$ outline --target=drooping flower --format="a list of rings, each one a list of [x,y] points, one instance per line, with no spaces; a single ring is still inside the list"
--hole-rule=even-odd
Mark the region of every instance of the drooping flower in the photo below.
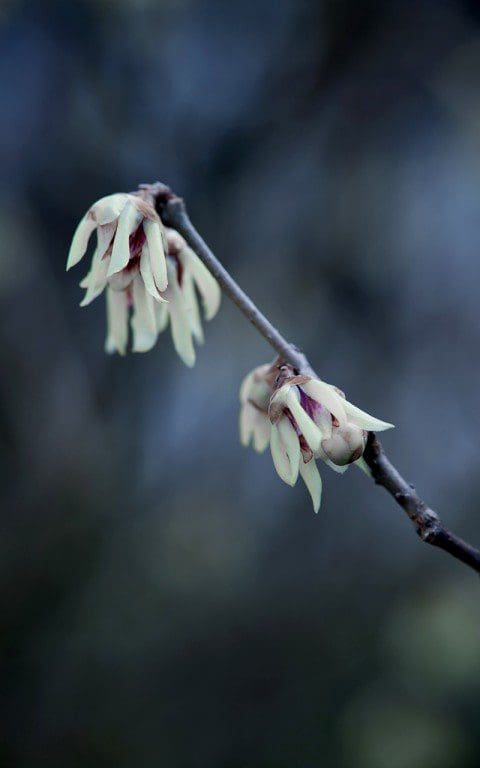
[[[67,262],[67,270],[76,265],[85,255],[91,235],[96,231],[97,241],[89,272],[79,285],[87,290],[80,306],[87,306],[106,289],[107,317],[108,330],[105,347],[107,351],[125,354],[128,341],[128,327],[129,311],[132,307],[133,351],[146,351],[152,347],[156,339],[154,303],[166,301],[161,294],[167,287],[167,269],[165,253],[165,237],[161,221],[155,210],[153,200],[145,193],[118,193],[103,198],[92,205],[78,225],[71,244]]]
[[[82,219],[74,235],[67,262],[67,270],[78,263],[85,255],[91,235],[96,229],[97,241],[89,272],[79,285],[87,290],[80,306],[87,306],[106,289],[107,323],[106,352],[125,354],[128,343],[130,322],[133,339],[132,351],[145,352],[151,349],[170,320],[175,348],[186,365],[194,365],[195,358],[192,337],[202,344],[203,336],[196,290],[202,295],[205,318],[210,319],[217,313],[220,300],[220,288],[206,268],[177,232],[165,229],[155,209],[154,200],[146,189],[137,193],[111,195],[96,202]]]
[[[247,445],[251,435],[259,434],[264,438],[257,443],[262,451],[267,443],[265,436],[269,427],[271,454],[276,471],[285,482],[293,486],[300,474],[310,493],[315,511],[321,506],[322,482],[315,460],[319,458],[337,472],[344,472],[352,462],[361,465],[368,431],[382,431],[393,426],[367,414],[346,400],[344,394],[334,386],[311,376],[297,374],[291,366],[274,364],[255,369],[244,381],[242,402],[241,425],[246,423],[250,430],[246,430],[242,442]],[[261,396],[258,400],[252,399],[252,382]],[[259,401],[261,405],[252,413],[253,403]]]

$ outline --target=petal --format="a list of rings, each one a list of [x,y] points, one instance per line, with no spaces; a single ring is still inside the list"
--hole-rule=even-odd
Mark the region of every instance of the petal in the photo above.
[[[252,401],[267,413],[271,394],[271,388],[266,384],[265,377],[272,366],[269,364],[265,364],[256,368],[245,376],[241,384],[239,394],[240,402],[244,402]]]
[[[143,226],[147,241],[150,258],[151,268],[155,283],[159,291],[163,291],[168,287],[166,259],[162,239],[162,225],[159,221],[144,220]]]
[[[269,445],[270,439],[271,425],[267,415],[256,410],[256,418],[254,423],[253,438],[252,446],[257,453],[263,453]]]
[[[161,302],[163,303],[156,302],[154,307],[155,311],[156,321],[157,333],[164,331],[168,324],[169,317],[168,308],[168,301]]]
[[[117,220],[124,208],[130,197],[127,193],[117,193],[115,194],[106,196],[97,201],[91,208],[92,213],[96,222],[100,225],[103,225],[111,223]]]
[[[146,291],[144,283],[140,276],[137,276],[133,282],[133,307],[134,309],[131,322],[133,334],[133,352],[145,352],[150,350],[155,344],[157,337],[157,331],[154,304],[154,300],[150,294]]]
[[[192,277],[188,272],[184,272],[182,287],[185,303],[193,336],[199,344],[203,344],[204,340],[204,337],[197,297],[195,292],[195,288]]]
[[[108,285],[106,294],[107,316],[107,337],[105,347],[106,351],[110,353],[117,351],[122,355],[125,355],[128,338],[128,302],[126,292],[121,292],[113,291]]]
[[[345,402],[332,385],[317,379],[312,379],[301,386],[306,394],[327,408],[339,422],[341,424],[346,423],[347,418],[344,406]]]
[[[322,438],[322,433],[314,421],[310,418],[301,405],[298,398],[297,393],[293,391],[293,388],[289,388],[286,399],[286,403],[294,418],[298,427],[303,435],[311,450],[315,452],[319,448]]]
[[[316,514],[319,510],[321,502],[322,490],[322,481],[314,459],[312,459],[307,463],[300,462],[299,472],[311,496],[313,504],[314,510]]]
[[[318,404],[318,405],[313,414],[313,419],[315,423],[320,430],[322,434],[322,439],[330,437],[332,433],[332,416],[330,411],[323,404]]]
[[[394,427],[394,425],[380,420],[361,410],[346,400],[344,404],[348,420],[357,426],[364,430],[377,432],[386,430]]]
[[[88,274],[81,284],[82,286],[87,288],[86,294],[80,304],[81,308],[88,305],[101,294],[105,287],[106,283],[106,276],[108,263],[104,258],[103,260],[97,248],[93,256],[90,270]]]
[[[106,224],[100,225],[97,228],[97,249],[100,254],[100,258],[104,257],[111,243],[116,230],[117,224],[116,219],[114,222]]]
[[[241,403],[245,403],[249,400],[250,390],[254,374],[253,370],[246,375],[242,381],[239,392],[239,398]]]
[[[240,429],[240,440],[242,445],[248,446],[253,436],[253,447],[258,453],[262,453],[269,444],[270,436],[270,423],[267,415],[259,412],[251,403],[247,403],[241,408],[239,425]]]
[[[335,464],[328,458],[323,451],[323,456],[320,456],[324,462],[327,466],[338,474],[344,474],[349,468],[350,464],[343,465],[339,465]]]
[[[297,435],[289,420],[283,417],[277,424],[271,425],[270,436],[270,444],[272,457],[275,468],[281,479],[289,485],[293,486],[297,480],[300,461],[300,447]]]
[[[254,407],[247,403],[240,409],[239,424],[240,442],[245,448],[249,445],[251,437],[253,433],[254,419]]]
[[[187,366],[192,367],[195,362],[195,351],[193,346],[192,337],[188,316],[182,292],[178,284],[176,273],[176,268],[169,260],[168,269],[169,288],[168,297],[169,301],[168,308],[170,319],[172,337],[175,349],[180,357]]]
[[[221,294],[220,288],[217,282],[203,263],[195,253],[190,248],[186,248],[180,253],[180,257],[185,268],[192,276],[194,280],[202,298],[204,313],[206,320],[211,320],[217,312],[220,306]]]
[[[88,212],[82,219],[76,229],[71,244],[67,260],[66,270],[67,271],[81,261],[87,249],[89,240],[97,224]]]
[[[284,410],[288,405],[288,397],[291,387],[288,383],[281,386],[271,397],[269,403],[269,417],[273,424],[283,417]]]
[[[140,261],[140,271],[148,293],[158,302],[166,302],[166,298],[162,297],[155,283],[152,270],[150,256],[147,243],[145,243],[142,250]]]
[[[96,262],[98,249],[96,249],[92,257],[89,271],[79,283],[79,286],[84,289],[88,289],[89,288],[92,275],[92,270],[97,267]],[[105,286],[107,269],[108,267],[108,259],[105,258],[101,260],[100,268],[95,279],[97,288],[102,283],[101,291]]]
[[[131,233],[136,229],[141,218],[136,208],[131,202],[127,201],[119,218],[117,229],[114,240],[108,273],[109,277],[125,268],[129,262],[130,254],[129,238]]]

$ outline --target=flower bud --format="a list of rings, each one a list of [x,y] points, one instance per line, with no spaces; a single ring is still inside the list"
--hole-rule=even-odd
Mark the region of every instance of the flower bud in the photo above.
[[[364,431],[354,424],[349,424],[339,427],[333,427],[331,436],[321,441],[321,448],[327,457],[333,463],[339,466],[345,466],[357,460],[362,456],[366,440]]]

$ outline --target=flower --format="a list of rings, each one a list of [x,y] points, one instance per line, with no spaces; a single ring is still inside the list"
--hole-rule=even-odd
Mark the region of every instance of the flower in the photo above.
[[[242,409],[240,419],[242,444],[248,445],[252,436],[255,449],[263,452],[269,443],[274,466],[280,478],[293,487],[300,474],[310,493],[315,511],[321,506],[322,482],[315,460],[319,458],[337,472],[344,472],[351,463],[356,463],[363,468],[364,463],[362,458],[368,431],[383,431],[393,426],[366,413],[347,401],[344,394],[336,387],[311,376],[299,375],[291,366],[276,363],[256,369],[245,378],[241,390]]]
[[[88,273],[79,285],[87,290],[80,306],[87,306],[106,289],[107,323],[106,352],[125,354],[129,336],[129,316],[132,309],[131,324],[133,339],[132,351],[145,352],[151,349],[170,320],[175,348],[184,362],[191,366],[196,361],[192,338],[202,344],[203,336],[196,290],[202,295],[205,317],[210,320],[217,312],[220,301],[220,288],[206,268],[177,232],[165,229],[155,209],[154,199],[146,189],[133,194],[119,193],[102,198],[90,208],[79,224],[73,238],[67,262],[67,270],[77,264],[85,255],[91,235],[96,230],[97,244]]]

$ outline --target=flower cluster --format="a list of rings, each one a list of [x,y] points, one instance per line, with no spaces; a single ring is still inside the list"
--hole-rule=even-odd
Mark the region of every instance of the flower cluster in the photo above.
[[[320,459],[337,472],[344,472],[352,462],[361,465],[368,431],[383,431],[393,426],[364,412],[346,400],[345,395],[337,388],[311,376],[300,375],[289,365],[274,363],[261,366],[253,370],[243,381],[240,392],[241,409],[240,418],[240,435],[242,444],[246,446],[251,443],[256,451],[263,452],[269,444],[275,469],[283,481],[293,486],[300,474],[311,496],[315,512],[321,506],[322,482],[315,460]]]
[[[133,337],[132,351],[143,352],[150,350],[157,341],[158,334],[170,324],[174,347],[184,363],[191,367],[195,361],[194,340],[203,343],[203,332],[197,290],[202,299],[204,315],[207,320],[213,318],[219,307],[221,294],[218,284],[200,260],[176,231],[164,227],[155,209],[154,202],[146,191],[131,194],[119,193],[102,198],[90,208],[79,224],[73,238],[67,262],[67,270],[77,264],[85,255],[91,235],[96,229],[97,241],[89,272],[79,285],[87,290],[80,306],[87,306],[106,289],[107,323],[106,352],[126,353],[129,336],[129,318]]]

